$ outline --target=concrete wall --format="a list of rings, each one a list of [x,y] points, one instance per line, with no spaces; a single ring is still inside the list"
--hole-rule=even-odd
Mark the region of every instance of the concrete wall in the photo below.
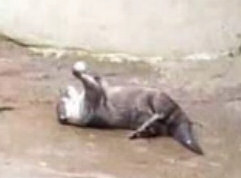
[[[234,47],[239,43],[238,34],[241,34],[241,0],[141,0],[0,0],[0,32],[22,41],[28,44],[49,44],[57,46],[72,47],[91,49],[97,51],[116,51],[127,52],[137,54],[160,55],[177,55],[198,52],[204,52],[225,50]]]

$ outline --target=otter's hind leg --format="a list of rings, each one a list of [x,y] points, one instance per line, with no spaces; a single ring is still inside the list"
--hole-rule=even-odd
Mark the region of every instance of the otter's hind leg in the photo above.
[[[152,137],[160,135],[164,132],[164,125],[160,122],[164,119],[164,115],[160,114],[153,114],[152,117],[145,122],[138,128],[129,136],[130,139],[134,139],[144,137]]]

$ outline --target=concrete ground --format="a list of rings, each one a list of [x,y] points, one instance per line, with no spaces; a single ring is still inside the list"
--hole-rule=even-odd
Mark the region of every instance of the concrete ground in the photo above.
[[[225,58],[219,60],[201,61],[171,61],[165,60],[159,63],[154,67],[143,62],[131,62],[117,63],[94,60],[87,55],[80,57],[73,55],[64,56],[58,59],[50,56],[45,57],[34,54],[28,50],[9,43],[0,42],[0,106],[14,106],[15,110],[0,113],[0,177],[11,178],[63,178],[67,177],[90,178],[158,178],[162,177],[169,178],[239,178],[241,174],[241,137],[240,133],[241,123],[240,115],[241,111],[241,57]],[[113,85],[119,83],[124,84],[156,86],[170,94],[181,106],[192,120],[202,123],[203,127],[196,126],[197,135],[205,152],[205,156],[198,156],[185,149],[173,140],[168,138],[142,139],[131,141],[127,139],[129,131],[123,130],[107,130],[83,129],[76,127],[58,125],[55,114],[55,106],[58,95],[59,89],[70,83],[81,87],[80,83],[74,79],[70,71],[72,64],[77,60],[86,60],[92,70],[101,74]]]

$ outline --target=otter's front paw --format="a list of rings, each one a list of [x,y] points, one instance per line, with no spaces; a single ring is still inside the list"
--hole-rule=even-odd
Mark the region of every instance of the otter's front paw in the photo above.
[[[140,132],[136,131],[135,131],[130,134],[128,136],[129,139],[136,139],[141,137],[141,136]]]

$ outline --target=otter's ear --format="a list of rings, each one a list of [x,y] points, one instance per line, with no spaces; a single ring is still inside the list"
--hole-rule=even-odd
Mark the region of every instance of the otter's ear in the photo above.
[[[172,135],[174,138],[175,139],[185,147],[190,150],[197,154],[203,155],[204,154],[195,137],[194,136],[192,128],[192,124],[189,122],[184,121],[186,122],[182,122],[172,131]]]

